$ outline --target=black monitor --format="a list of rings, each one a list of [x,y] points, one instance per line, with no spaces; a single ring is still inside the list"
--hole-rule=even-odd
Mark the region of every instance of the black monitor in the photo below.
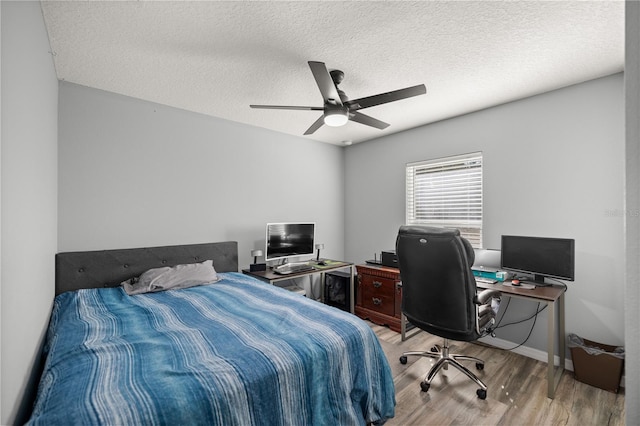
[[[292,257],[314,254],[315,224],[310,222],[303,223],[299,222],[291,222],[287,223],[268,223],[266,227],[266,243],[265,260],[285,259]]]
[[[501,243],[501,268],[508,271],[520,272],[524,274],[533,275],[533,280],[526,280],[539,286],[548,285],[545,281],[545,277],[570,281],[574,281],[575,247],[574,239],[521,236],[503,235]]]

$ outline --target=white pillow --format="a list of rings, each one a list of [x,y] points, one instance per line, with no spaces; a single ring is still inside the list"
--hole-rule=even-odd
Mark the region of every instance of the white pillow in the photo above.
[[[186,288],[216,282],[220,280],[214,268],[212,260],[207,260],[201,263],[177,265],[173,267],[166,267],[151,269],[145,272],[139,277],[132,278],[123,282],[122,285],[126,293],[130,295],[174,289]]]

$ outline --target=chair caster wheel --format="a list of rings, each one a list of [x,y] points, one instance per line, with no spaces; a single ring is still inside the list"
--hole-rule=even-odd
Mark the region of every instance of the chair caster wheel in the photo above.
[[[421,389],[423,392],[427,392],[429,390],[430,386],[430,384],[425,382],[421,382],[420,385]]]
[[[477,370],[483,370],[484,368],[484,364],[482,363],[476,363],[476,366]]]
[[[405,356],[401,356],[399,359],[400,363],[404,365],[405,364],[407,364],[407,357]]]
[[[478,398],[482,400],[485,400],[487,396],[487,391],[483,389],[478,389],[476,393],[477,393]]]

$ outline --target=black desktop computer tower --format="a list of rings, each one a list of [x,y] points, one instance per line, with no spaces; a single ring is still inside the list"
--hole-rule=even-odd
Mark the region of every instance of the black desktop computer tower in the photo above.
[[[329,305],[340,309],[349,312],[350,308],[350,292],[349,290],[351,274],[344,272],[336,271],[334,272],[327,272],[325,275],[325,287],[324,291],[325,299],[325,303]]]

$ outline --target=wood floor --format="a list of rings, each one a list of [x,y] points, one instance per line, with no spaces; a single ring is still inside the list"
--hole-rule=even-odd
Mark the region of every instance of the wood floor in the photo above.
[[[546,364],[521,355],[479,344],[456,342],[452,352],[475,356],[485,361],[485,368],[481,371],[476,370],[473,363],[467,366],[482,379],[489,389],[485,401],[476,397],[477,385],[454,367],[441,371],[432,382],[430,390],[426,393],[421,391],[420,384],[432,364],[432,360],[420,357],[409,357],[407,365],[401,365],[398,359],[404,350],[427,350],[436,344],[441,344],[442,339],[422,332],[402,343],[399,334],[385,327],[369,323],[379,338],[393,372],[397,402],[395,416],[385,424],[392,426],[429,425],[619,425],[625,425],[624,388],[617,394],[576,381],[571,371],[564,371],[553,400],[547,398]]]

